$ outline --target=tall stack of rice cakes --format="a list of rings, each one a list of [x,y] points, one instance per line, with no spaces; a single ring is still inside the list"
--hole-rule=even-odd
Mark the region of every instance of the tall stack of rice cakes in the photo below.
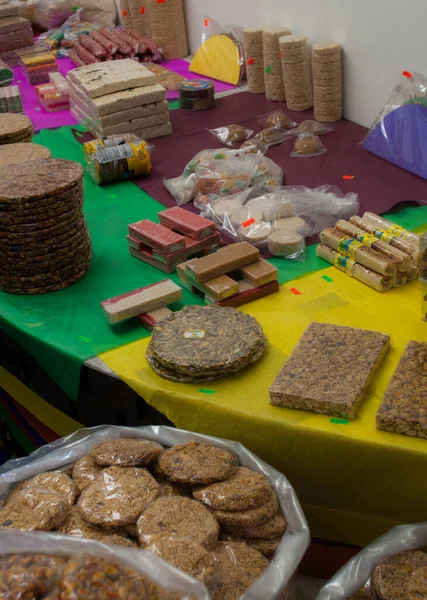
[[[76,462],[68,475],[58,471],[43,473],[20,483],[12,490],[0,511],[0,526],[13,528],[56,531],[61,534],[98,540],[108,544],[135,547],[141,546],[204,583],[215,600],[237,600],[266,569],[286,530],[287,524],[280,508],[276,493],[265,475],[239,465],[237,456],[227,449],[196,441],[186,443],[165,449],[157,442],[136,438],[121,438],[94,445],[88,454]]]
[[[178,312],[173,313],[161,321],[154,327],[146,355],[148,361],[153,370],[163,378],[177,382],[200,382],[218,379],[239,371],[258,360],[264,352],[267,341],[260,324],[252,317],[231,307],[206,306],[188,306]]]
[[[2,257],[2,266],[0,276],[0,289],[13,294],[40,294],[65,288],[81,279],[89,271],[92,255],[91,242],[83,211],[83,169],[79,164],[71,161],[58,159],[42,159],[6,166],[0,168],[0,253]]]

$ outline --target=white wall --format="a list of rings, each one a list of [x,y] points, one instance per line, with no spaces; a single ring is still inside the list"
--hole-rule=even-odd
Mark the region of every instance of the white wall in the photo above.
[[[310,44],[331,41],[341,43],[344,49],[344,61],[345,117],[366,126],[370,125],[388,98],[402,71],[412,69],[427,73],[427,0],[185,0],[190,48],[193,53],[200,44],[204,15],[210,16],[221,24],[233,22],[243,25],[288,25],[294,33],[307,35]]]

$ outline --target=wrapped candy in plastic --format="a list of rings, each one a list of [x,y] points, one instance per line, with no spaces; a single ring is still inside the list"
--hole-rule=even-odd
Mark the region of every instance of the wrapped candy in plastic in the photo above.
[[[231,158],[227,161],[219,160],[214,160],[207,162],[199,162],[196,168],[196,178],[197,192],[200,194],[216,194],[219,196],[226,196],[241,192],[249,187],[256,172],[256,164],[252,161],[243,160],[240,158]]]
[[[298,135],[302,133],[310,133],[318,136],[323,135],[327,133],[332,131],[335,127],[335,123],[322,123],[317,121],[311,120],[306,120],[301,123],[289,132],[293,135]]]
[[[427,545],[427,523],[396,526],[367,546],[337,572],[318,593],[317,600],[352,600],[368,598],[406,599],[425,598],[427,587],[427,554],[421,550]],[[366,595],[367,590],[371,591],[370,596]]]
[[[258,118],[258,123],[261,127],[265,128],[269,128],[274,127],[279,129],[290,130],[294,128],[298,124],[281,111],[274,111],[269,113],[262,115]]]
[[[89,142],[84,145],[84,155],[88,172],[94,181],[99,185],[123,180],[138,176],[147,175],[151,172],[151,156],[152,146],[142,140],[126,142],[128,133],[124,136],[120,136],[104,140],[96,140]]]
[[[282,169],[272,160],[264,156],[257,156],[248,154],[245,158],[246,161],[254,163],[256,166],[256,171],[252,178],[250,185],[253,186],[259,186],[280,187],[283,183],[284,178]]]
[[[304,132],[299,134],[294,144],[294,147],[291,153],[291,157],[296,157],[300,158],[317,156],[326,153],[327,151],[326,147],[322,143],[319,137],[312,133]]]
[[[209,130],[219,141],[230,148],[239,144],[241,144],[247,140],[253,135],[253,131],[240,125],[236,124],[232,124],[227,126],[221,127],[215,129]]]

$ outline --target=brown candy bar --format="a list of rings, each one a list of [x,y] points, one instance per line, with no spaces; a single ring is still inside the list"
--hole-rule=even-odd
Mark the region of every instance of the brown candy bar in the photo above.
[[[260,260],[259,250],[244,241],[240,243],[232,244],[219,250],[215,253],[194,261],[191,265],[187,265],[186,271],[191,271],[190,276],[192,275],[200,282],[205,282],[218,276],[243,267]]]
[[[177,266],[177,273],[182,283],[192,292],[194,287],[216,301],[221,301],[226,299],[239,293],[239,287],[238,283],[226,275],[221,275],[210,280],[204,283],[198,282],[190,270],[186,270],[187,266],[191,266],[197,259],[193,259]]]
[[[250,264],[240,269],[239,276],[250,284],[255,287],[260,287],[277,280],[278,276],[278,270],[275,266],[263,259]]]

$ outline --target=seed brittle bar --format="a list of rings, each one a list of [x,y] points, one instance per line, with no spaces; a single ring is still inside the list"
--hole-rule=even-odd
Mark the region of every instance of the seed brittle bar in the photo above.
[[[363,400],[363,395],[377,368],[383,359],[389,347],[390,337],[378,332],[322,323],[312,322],[301,338],[284,367],[270,388],[270,402],[275,405],[327,414],[341,418],[354,419]]]
[[[427,380],[426,376],[427,364],[427,343],[410,341],[407,345],[394,374],[388,385],[376,417],[377,429],[416,437],[427,438]]]

